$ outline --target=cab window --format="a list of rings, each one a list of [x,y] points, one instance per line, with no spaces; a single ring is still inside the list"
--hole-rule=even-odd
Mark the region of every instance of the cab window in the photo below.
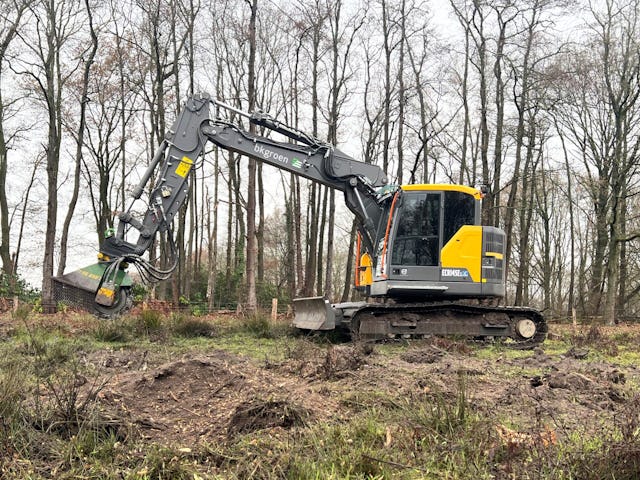
[[[396,234],[393,244],[392,261],[393,265],[422,266],[433,266],[439,264],[440,197],[441,193],[418,193],[412,192],[404,195],[400,212]]]
[[[452,191],[444,191],[443,245],[445,245],[460,228],[462,225],[474,225],[475,200],[473,196],[462,192]]]

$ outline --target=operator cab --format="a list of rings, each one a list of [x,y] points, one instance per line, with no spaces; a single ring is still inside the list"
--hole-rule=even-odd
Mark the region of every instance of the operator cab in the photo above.
[[[480,225],[482,192],[468,186],[435,184],[403,185],[388,204],[386,214],[378,230],[377,248],[370,285],[366,286],[367,293],[372,296],[388,296],[398,300],[425,301],[443,298],[486,297],[504,297],[504,270],[502,265],[504,252],[504,233],[497,228]]]

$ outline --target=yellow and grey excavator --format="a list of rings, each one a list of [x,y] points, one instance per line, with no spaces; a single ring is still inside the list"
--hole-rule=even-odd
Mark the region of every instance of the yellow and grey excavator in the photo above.
[[[505,294],[505,272],[504,265],[505,233],[498,228],[480,225],[482,191],[467,186],[443,184],[388,185],[385,173],[377,166],[355,160],[333,146],[286,125],[263,113],[246,113],[202,94],[189,98],[133,193],[132,206],[120,214],[117,229],[102,241],[97,263],[54,279],[55,300],[79,305],[103,317],[116,316],[131,306],[132,281],[126,271],[132,264],[145,282],[169,278],[177,261],[177,249],[173,243],[172,220],[187,198],[191,170],[201,162],[207,140],[222,149],[245,155],[343,192],[346,205],[357,219],[358,231],[355,286],[366,296],[367,301],[332,304],[322,297],[296,299],[294,326],[307,330],[348,329],[355,337],[366,339],[439,335],[456,335],[507,340],[512,346],[526,348],[544,341],[548,329],[543,316],[534,308],[495,306]],[[142,257],[151,248],[156,232],[166,232],[174,264],[162,271]],[[250,123],[286,137],[287,141],[279,141],[247,131],[238,124],[210,117],[211,105],[247,118]],[[153,181],[144,216],[139,220],[132,212],[133,204],[142,197],[153,176]],[[134,242],[127,237],[138,234]]]

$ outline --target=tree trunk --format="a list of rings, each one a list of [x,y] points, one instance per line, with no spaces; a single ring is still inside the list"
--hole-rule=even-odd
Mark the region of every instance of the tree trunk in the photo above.
[[[265,260],[264,256],[265,244],[264,232],[265,224],[264,186],[263,175],[263,163],[258,163],[258,200],[259,220],[256,234],[257,246],[257,278],[258,284],[262,289],[265,279],[265,268],[264,264]]]
[[[218,231],[218,206],[219,184],[219,153],[217,148],[214,153],[214,186],[213,209],[213,227],[210,231],[208,246],[208,267],[207,290],[208,310],[212,311],[215,305],[216,282],[218,265],[218,247],[217,243]],[[208,208],[208,220],[209,231],[211,224],[211,209],[210,202],[207,202]]]
[[[60,44],[58,19],[56,15],[59,8],[55,0],[48,0],[45,5],[46,24],[47,28],[44,39],[47,44],[44,48],[45,54],[42,66],[44,70],[45,80],[42,93],[47,104],[48,126],[46,157],[47,189],[47,215],[45,233],[45,245],[43,261],[42,305],[44,313],[55,313],[56,305],[53,296],[53,277],[56,235],[58,200],[58,176],[62,135],[62,76],[60,60]]]
[[[246,308],[248,312],[255,312],[257,308],[256,283],[257,250],[256,225],[256,160],[249,157],[248,164],[248,178],[247,183],[248,187],[247,202],[247,240],[246,269],[247,301]],[[248,82],[248,109],[250,112],[254,111],[256,102],[255,83],[256,41],[256,20],[257,16],[258,0],[246,0],[250,7],[251,11],[249,26],[249,49]],[[256,133],[255,125],[250,124],[250,133]]]
[[[10,276],[14,271],[12,259],[10,253],[10,232],[8,202],[6,192],[7,158],[7,149],[4,132],[4,127],[2,123],[3,113],[2,93],[0,90],[0,233],[0,259],[2,263],[3,272]],[[0,57],[0,77],[1,75],[1,66],[2,60]]]
[[[345,302],[349,300],[351,290],[353,282],[354,273],[353,269],[354,265],[354,246],[356,242],[357,228],[357,223],[354,219],[352,226],[349,241],[349,249],[347,257],[348,261],[346,267],[344,283],[343,289],[340,302]]]
[[[497,41],[497,49],[493,68],[495,79],[495,99],[496,115],[494,148],[493,177],[492,195],[491,199],[493,214],[492,224],[496,226],[500,224],[500,210],[501,168],[502,164],[503,148],[502,144],[503,140],[504,116],[505,97],[504,92],[505,85],[502,75],[502,69],[507,23],[503,21],[501,14],[499,12],[498,16],[500,25],[499,34]]]
[[[405,0],[402,0],[401,4],[400,21],[400,34],[398,66],[398,118],[397,122],[398,126],[397,149],[398,160],[397,171],[397,183],[402,185],[403,181],[404,155],[404,133],[406,93],[404,80],[405,60],[406,24],[405,7]]]

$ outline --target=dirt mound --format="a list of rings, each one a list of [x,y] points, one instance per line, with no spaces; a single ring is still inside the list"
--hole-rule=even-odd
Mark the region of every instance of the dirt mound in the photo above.
[[[105,350],[99,350],[87,353],[83,353],[82,360],[85,365],[89,365],[98,370],[102,370],[112,372],[139,370],[146,370],[148,367],[148,350],[119,350],[107,349]]]
[[[349,373],[358,369],[365,363],[365,357],[366,353],[358,346],[333,346],[326,351],[326,355],[322,364],[318,367],[317,371],[318,375],[325,379],[339,379],[349,375]]]
[[[239,405],[236,409],[229,422],[228,429],[228,434],[230,437],[238,434],[247,433],[268,428],[280,427],[281,428],[288,428],[305,425],[306,421],[309,417],[309,412],[295,404],[285,400],[275,401],[265,401],[258,399]]]
[[[327,418],[334,410],[330,400],[315,392],[310,385],[295,378],[269,371],[247,360],[222,351],[218,351],[208,355],[192,355],[160,366],[147,372],[127,372],[112,379],[101,395],[101,401],[115,409],[137,427],[145,438],[163,443],[178,444],[190,444],[202,440],[225,439],[229,431],[236,433],[274,427],[286,427],[297,425],[304,418]],[[255,399],[268,399],[259,402]]]
[[[425,364],[430,364],[438,362],[445,354],[445,352],[432,346],[426,346],[428,347],[412,349],[402,354],[400,358],[406,362],[410,363]]]
[[[327,348],[308,342],[300,342],[288,352],[285,360],[281,363],[272,365],[271,367],[283,372],[301,377],[310,381],[315,380],[337,380],[352,376],[365,365],[370,362],[370,357],[374,356],[375,350],[372,345],[365,344],[349,345],[332,345]]]

